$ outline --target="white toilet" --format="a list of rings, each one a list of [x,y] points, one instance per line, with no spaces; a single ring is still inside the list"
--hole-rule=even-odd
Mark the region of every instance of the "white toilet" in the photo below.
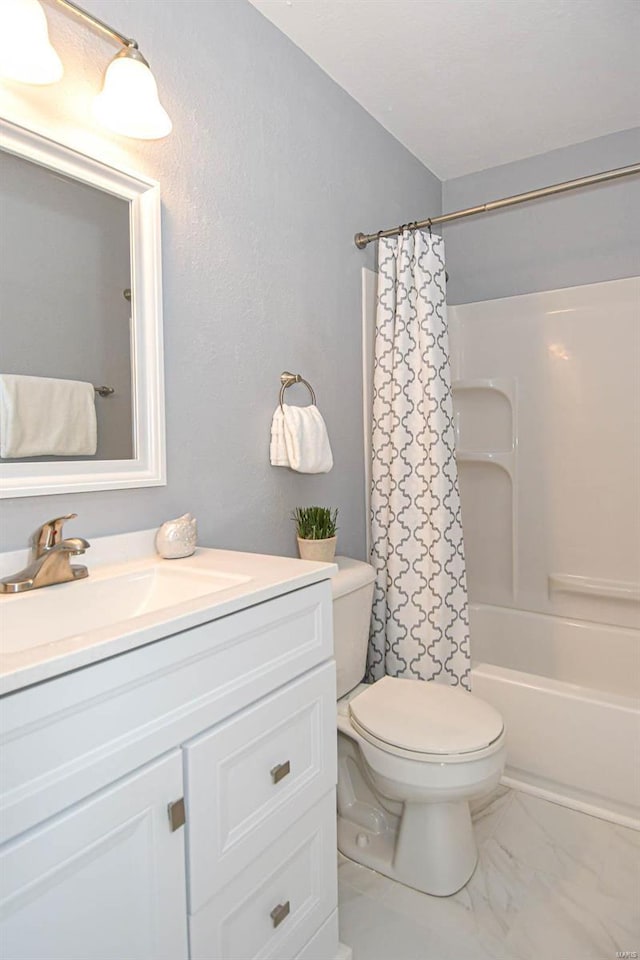
[[[333,578],[334,637],[338,694],[338,847],[344,855],[420,891],[439,896],[450,896],[466,884],[476,867],[477,851],[468,802],[498,785],[505,761],[505,733],[502,718],[494,708],[465,691],[440,684],[386,677],[369,686],[361,683],[365,671],[374,577],[373,567],[358,561],[338,556],[339,571]]]

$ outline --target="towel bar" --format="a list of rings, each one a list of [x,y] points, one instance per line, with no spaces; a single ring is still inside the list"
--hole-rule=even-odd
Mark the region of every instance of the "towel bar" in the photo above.
[[[279,396],[279,402],[281,409],[283,405],[284,394],[286,389],[296,383],[302,383],[308,388],[311,398],[312,405],[316,405],[316,399],[314,391],[309,382],[303,378],[302,378],[300,374],[294,374],[286,371],[281,374],[280,379],[282,385]]]
[[[94,389],[97,395],[101,397],[107,397],[112,395],[115,393],[115,389],[112,387],[101,385],[103,386],[94,386]]]

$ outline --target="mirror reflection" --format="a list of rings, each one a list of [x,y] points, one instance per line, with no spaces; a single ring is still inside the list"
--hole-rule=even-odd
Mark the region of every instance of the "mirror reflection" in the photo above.
[[[7,461],[128,460],[135,457],[132,392],[131,258],[128,201],[12,154],[0,151],[0,459]],[[108,388],[100,393],[93,388]]]

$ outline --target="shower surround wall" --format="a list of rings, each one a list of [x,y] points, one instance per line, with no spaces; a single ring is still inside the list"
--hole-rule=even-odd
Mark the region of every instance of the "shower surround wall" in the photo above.
[[[472,601],[628,627],[640,627],[640,394],[638,376],[640,360],[640,278],[631,278],[452,307],[449,311],[452,336],[452,375],[469,590]]]
[[[160,181],[163,201],[163,255],[168,487],[3,501],[0,514],[2,548],[22,548],[29,533],[46,518],[74,511],[80,514],[75,529],[87,537],[158,525],[164,519],[190,509],[198,518],[201,542],[221,547],[292,554],[295,550],[294,530],[287,520],[295,504],[317,502],[340,507],[340,551],[355,557],[364,556],[365,523],[362,487],[360,315],[360,272],[363,262],[373,264],[373,247],[364,254],[353,246],[353,233],[363,225],[408,222],[419,209],[441,210],[441,183],[299,49],[245,0],[206,3],[199,0],[84,0],[89,11],[138,39],[152,67],[175,129],[167,139],[149,143],[112,136],[92,124],[89,104],[117,47],[45,0],[52,41],[62,56],[66,73],[61,83],[44,88],[9,83],[0,89],[0,114],[113,164],[138,170]],[[313,384],[330,433],[336,467],[328,475],[304,476],[270,468],[268,460],[270,422],[284,369],[299,371]],[[304,388],[294,388],[290,402],[306,402]]]
[[[640,777],[635,759],[640,749],[640,381],[639,279],[640,241],[634,216],[640,204],[640,178],[632,178],[460,222],[444,229],[450,280],[448,295],[461,493],[470,603],[473,689],[502,712],[508,731],[508,777],[519,786],[617,821],[640,825]],[[640,130],[628,131],[443,184],[445,211],[635,162],[640,154]]]
[[[640,328],[638,324],[640,278],[635,277],[450,307],[453,388],[463,525],[470,601],[470,624],[473,691],[501,711],[507,728],[507,782],[617,821],[640,827],[640,623]]]
[[[584,577],[620,585],[637,584],[640,562],[638,361],[638,287],[629,278],[638,272],[640,241],[634,215],[640,205],[640,176],[454,223],[444,229],[447,252],[454,380],[500,379],[499,389],[459,389],[455,392],[459,448],[470,455],[462,467],[463,509],[471,602],[503,605],[627,626],[637,625],[638,606],[633,600],[565,592],[575,581],[548,582],[549,575]],[[444,209],[449,210],[633,162],[640,156],[640,127],[447,182],[443,186]],[[500,454],[503,468],[472,458],[474,451]],[[476,506],[483,499],[483,518]]]

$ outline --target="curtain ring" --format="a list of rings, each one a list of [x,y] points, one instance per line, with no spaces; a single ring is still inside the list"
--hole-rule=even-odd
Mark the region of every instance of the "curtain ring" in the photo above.
[[[430,238],[432,235],[432,219],[428,217],[427,223],[427,227],[429,232]]]

